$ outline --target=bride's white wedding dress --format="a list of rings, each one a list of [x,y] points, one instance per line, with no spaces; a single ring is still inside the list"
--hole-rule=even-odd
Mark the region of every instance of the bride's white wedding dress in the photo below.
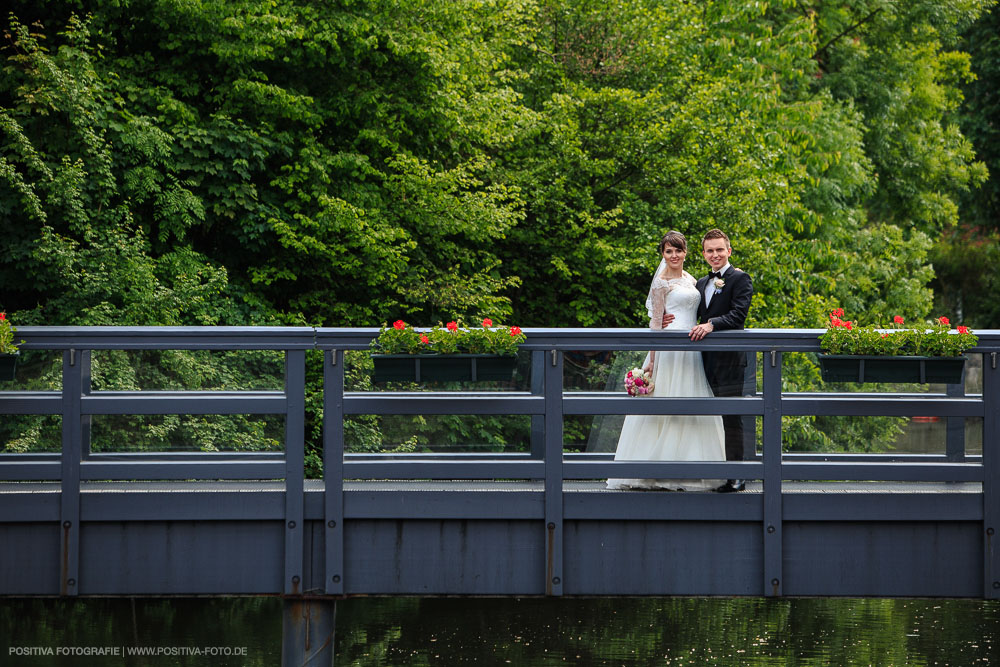
[[[725,461],[725,453],[723,424],[721,416],[684,415],[630,415],[625,417],[614,460],[685,461]],[[651,397],[714,397],[706,378],[700,352],[670,351],[655,351],[652,373],[654,386]],[[664,311],[676,317],[666,329],[688,331],[697,323],[696,316],[701,295],[696,288],[694,278],[685,272],[681,278],[666,280],[658,276],[653,279],[647,304],[651,329],[661,329]],[[608,479],[607,486],[612,489],[630,489],[714,490],[725,480],[645,479]],[[636,401],[646,400],[637,396]]]

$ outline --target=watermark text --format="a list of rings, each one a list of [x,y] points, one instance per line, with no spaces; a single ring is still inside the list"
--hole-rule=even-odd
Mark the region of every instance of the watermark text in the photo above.
[[[9,646],[7,656],[118,656],[244,656],[248,656],[248,648],[244,646]]]

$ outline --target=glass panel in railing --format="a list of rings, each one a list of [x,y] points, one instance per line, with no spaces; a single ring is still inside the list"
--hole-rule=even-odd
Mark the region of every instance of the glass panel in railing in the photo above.
[[[95,391],[280,391],[284,389],[285,367],[285,356],[282,350],[96,350],[91,353],[92,387]]]
[[[783,421],[783,451],[787,453],[822,454],[865,454],[891,458],[895,455],[906,457],[925,455],[957,457],[982,454],[983,418],[975,418],[922,415],[901,417],[887,416],[784,416]]]
[[[345,453],[409,454],[414,453],[460,454],[526,453],[531,451],[531,417],[527,415],[355,415],[346,418],[344,426]]]
[[[619,350],[582,350],[580,351],[567,351],[564,355],[564,390],[568,392],[609,392],[617,394],[624,392],[624,377],[629,370],[642,366],[647,351]]]
[[[462,354],[450,355],[428,354],[398,355],[374,355],[367,351],[345,351],[345,390],[382,392],[403,391],[453,392],[476,391],[529,391],[531,387],[531,352],[521,349],[514,357]]]
[[[31,350],[22,346],[17,357],[6,357],[0,373],[0,392],[9,391],[61,391],[62,383],[62,368],[63,352],[59,350]]]
[[[987,355],[980,354],[966,353],[967,361],[965,365],[964,387],[966,394],[981,394],[983,390],[983,371],[984,365]]]
[[[285,415],[93,415],[90,428],[90,452],[95,453],[192,452],[284,452],[285,428]]]
[[[984,419],[976,417],[974,418],[966,418],[964,421],[964,431],[965,451],[967,455],[973,455],[982,456],[984,439],[983,432],[983,427]]]
[[[923,454],[946,455],[955,458],[965,455],[978,455],[982,454],[983,430],[983,418],[927,416],[922,415],[903,418],[900,431],[890,446],[893,453],[919,455]]]
[[[907,419],[898,417],[820,416],[809,415],[805,416],[783,416],[782,421],[782,447],[784,452],[819,454],[828,453],[888,453],[893,451]]]
[[[6,414],[0,416],[0,453],[9,454],[27,454],[60,452],[62,447],[62,417],[58,415],[14,415]]]

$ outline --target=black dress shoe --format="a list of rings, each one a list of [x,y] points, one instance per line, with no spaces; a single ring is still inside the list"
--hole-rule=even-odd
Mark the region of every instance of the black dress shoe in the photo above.
[[[741,491],[745,490],[745,480],[739,479],[731,479],[719,487],[715,490],[720,493],[729,493]]]

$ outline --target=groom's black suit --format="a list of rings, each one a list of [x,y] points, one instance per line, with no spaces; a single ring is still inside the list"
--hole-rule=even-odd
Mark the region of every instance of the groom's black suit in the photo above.
[[[696,286],[702,297],[697,312],[699,324],[711,321],[713,331],[743,329],[753,294],[752,280],[746,272],[736,270],[729,266],[721,278],[726,282],[719,293],[714,293],[714,278],[707,276],[698,280]],[[747,358],[745,352],[703,352],[702,356],[707,379],[716,396],[742,396]],[[738,415],[724,415],[726,460],[743,460],[743,432],[742,417]],[[705,306],[705,290],[713,290],[713,294],[709,307]]]

